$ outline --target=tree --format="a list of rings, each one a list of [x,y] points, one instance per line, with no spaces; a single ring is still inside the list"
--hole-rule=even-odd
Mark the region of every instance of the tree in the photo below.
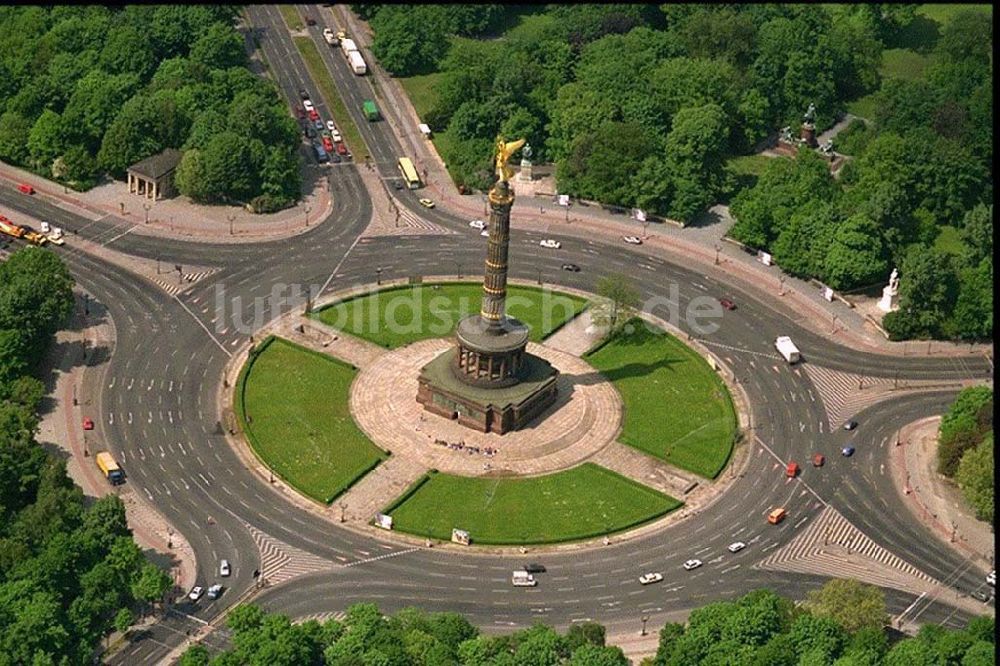
[[[208,666],[210,661],[211,656],[207,649],[202,644],[198,643],[188,648],[181,656],[178,662],[179,666]]]
[[[993,244],[993,205],[978,204],[967,212],[963,219],[961,229],[961,236],[965,246],[965,259],[969,265],[976,265],[985,257],[992,256]]]
[[[888,268],[885,256],[882,239],[877,226],[871,219],[862,214],[856,214],[838,225],[833,233],[832,240],[825,258],[823,276],[830,286],[837,289],[847,289],[871,284],[886,274]]]
[[[253,158],[251,140],[247,137],[228,130],[212,137],[202,152],[201,158],[204,182],[203,187],[209,201],[247,201],[258,188],[258,165]]]
[[[640,295],[632,280],[624,274],[613,273],[598,279],[596,289],[599,296],[608,301],[609,308],[593,313],[612,330],[616,330],[619,324],[629,319],[640,305]]]
[[[583,645],[590,645],[598,647],[605,647],[606,634],[604,626],[600,624],[592,622],[586,622],[572,625],[567,633],[567,644],[570,650],[574,650]]]
[[[994,515],[994,457],[993,436],[991,432],[976,446],[965,451],[958,466],[955,476],[955,480],[961,489],[967,503],[973,508],[978,519],[993,523]]]
[[[26,164],[29,157],[27,141],[32,127],[32,122],[18,112],[8,111],[0,115],[0,159],[16,164]]]
[[[913,246],[907,250],[900,267],[899,310],[886,316],[884,324],[890,333],[902,338],[906,335],[924,337],[933,336],[940,332],[955,302],[958,286],[950,255],[936,248]]]
[[[655,142],[638,123],[604,123],[592,136],[581,135],[576,140],[569,156],[564,160],[557,162],[556,177],[560,191],[607,203],[629,206],[635,202],[636,195],[631,186],[633,174],[639,170],[644,160],[656,152]]]
[[[45,174],[50,173],[51,166],[56,157],[60,155],[64,146],[64,137],[62,132],[60,115],[47,108],[39,117],[29,133],[27,145],[31,161],[35,169]]]
[[[396,76],[408,76],[429,71],[439,60],[442,52],[441,44],[445,43],[448,32],[442,7],[425,5],[401,6],[387,6],[376,15],[372,22],[372,28],[375,34],[372,50],[382,66]]]
[[[937,44],[938,52],[946,58],[956,61],[970,59],[987,64],[991,61],[992,33],[992,25],[979,8],[972,8],[957,11],[944,26]]]
[[[131,626],[133,622],[133,616],[131,611],[126,608],[121,608],[115,616],[113,624],[116,631],[120,633],[125,634]]]
[[[807,594],[806,608],[819,617],[832,619],[847,631],[853,633],[863,629],[880,630],[889,622],[884,596],[881,590],[874,586],[864,584],[854,579],[831,579],[819,589],[811,591]]]
[[[246,64],[247,59],[243,37],[230,26],[220,22],[210,25],[191,47],[189,57],[192,62],[200,64],[210,69],[226,69],[232,67],[240,67]]]
[[[132,73],[144,80],[152,73],[156,65],[155,57],[150,46],[148,37],[140,32],[138,28],[127,25],[122,25],[110,29],[99,58],[99,64],[106,71],[112,74]]]
[[[71,313],[73,306],[73,280],[58,255],[47,251],[34,251],[25,249],[16,252],[0,265],[0,284],[4,285],[0,292],[0,330],[7,329],[18,330],[25,334],[27,359],[30,364],[37,360],[50,338]]]
[[[591,644],[584,644],[572,651],[568,666],[628,666],[632,663],[626,658],[621,648],[614,646],[598,646]]]
[[[990,338],[993,332],[993,268],[991,255],[982,258],[978,266],[962,269],[959,278],[959,290],[951,320],[954,332],[959,338],[970,340]]]
[[[117,176],[123,175],[128,167],[136,162],[159,152],[164,148],[156,122],[157,111],[148,96],[136,95],[129,99],[123,106],[105,133],[97,156],[99,165]]]
[[[151,563],[144,563],[138,574],[133,580],[131,590],[133,596],[138,600],[152,604],[162,600],[173,584],[171,577],[165,572]]]

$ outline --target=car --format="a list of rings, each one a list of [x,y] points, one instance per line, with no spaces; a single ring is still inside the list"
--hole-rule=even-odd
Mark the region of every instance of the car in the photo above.
[[[336,152],[341,155],[347,157],[351,156],[346,147],[344,143],[334,140],[336,148]]]
[[[402,190],[404,186],[403,187],[403,183],[399,180],[394,180],[393,182],[393,186],[395,190]]]
[[[310,97],[308,93],[305,89],[299,89],[298,93],[301,99],[305,101],[305,100],[309,100]]]
[[[976,590],[971,593],[972,597],[979,601],[985,603],[989,602],[992,597],[988,590]]]
[[[638,580],[641,585],[646,585],[662,581],[663,579],[663,574],[656,572],[652,572],[641,575]]]
[[[343,140],[342,136],[338,129],[335,126],[331,133],[332,137],[335,142],[339,142]]]
[[[567,264],[562,264],[561,269],[571,272],[580,272],[581,269],[578,265],[570,263],[565,263]]]
[[[340,164],[343,160],[343,158],[335,152],[333,152],[328,154],[328,158],[331,163]]]
[[[738,552],[745,548],[746,544],[740,540],[729,545],[728,548],[729,552],[734,553]]]
[[[307,138],[312,139],[317,136],[315,129],[312,125],[306,125],[305,134]]]
[[[330,152],[334,151],[334,145],[331,139],[326,136],[322,136],[322,142],[323,146],[326,151]]]
[[[689,571],[701,567],[703,563],[700,559],[691,559],[686,561],[683,566],[685,570]]]
[[[849,457],[853,455],[856,449],[852,446],[846,446],[842,448],[841,452],[844,457]]]
[[[524,565],[523,569],[528,573],[546,573],[546,568],[544,565],[537,563],[529,563]]]
[[[843,429],[847,431],[854,430],[858,425],[857,421],[853,420],[847,420],[843,425]]]
[[[336,32],[336,37],[338,40],[342,40],[346,38],[346,33],[344,30],[340,30]]]
[[[435,204],[431,199],[424,198],[419,199],[419,203],[426,208],[434,208]]]
[[[304,109],[296,107],[295,112],[296,110],[296,116],[301,120],[306,118],[306,113]]]
[[[623,236],[622,238],[626,243],[630,244],[641,245],[642,241],[639,237],[633,236]]]
[[[553,239],[545,239],[540,242],[540,246],[551,249],[558,249],[562,246],[560,242]]]
[[[727,298],[720,298],[719,301],[720,305],[725,309],[729,311],[735,310],[736,306],[734,302]]]
[[[321,136],[323,137],[327,137],[332,139],[330,132],[325,129],[321,131]]]
[[[337,128],[332,120],[327,120],[326,123],[326,127],[331,133],[336,132],[337,132]]]
[[[323,123],[317,110],[315,108],[308,113],[310,120],[314,121],[314,126],[318,129],[322,130],[324,127]]]
[[[192,601],[198,601],[201,597],[204,591],[201,586],[196,586],[189,592],[188,598]]]
[[[307,98],[303,101],[302,105],[306,112],[310,112],[315,110],[313,103]]]
[[[812,463],[814,467],[822,467],[825,462],[825,457],[819,453],[815,453],[812,458]]]
[[[65,245],[63,230],[59,227],[55,227],[50,230],[46,237],[52,244],[57,245]]]
[[[469,226],[481,230],[486,229],[487,225],[485,221],[478,219],[470,221]]]
[[[230,576],[231,570],[229,562],[227,559],[221,559],[219,567],[219,575],[222,577],[226,577]]]
[[[311,17],[306,17],[306,22],[308,26],[314,26],[317,24],[315,19]]]
[[[317,130],[322,130],[323,126],[323,123],[321,119],[317,117],[314,121],[314,128]]]
[[[991,570],[986,577],[986,582],[990,585],[995,587],[996,579],[996,574],[995,570]]]
[[[484,237],[488,237],[489,235],[489,231],[486,229],[485,229],[480,232],[480,236]]]
[[[214,584],[207,589],[207,595],[209,599],[217,599],[221,594],[224,587],[220,584]]]
[[[83,419],[82,426],[84,430],[94,430],[94,421],[89,417]]]

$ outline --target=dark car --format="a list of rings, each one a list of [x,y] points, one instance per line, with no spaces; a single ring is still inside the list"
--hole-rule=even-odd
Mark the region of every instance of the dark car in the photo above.
[[[561,266],[562,270],[573,272],[580,272],[581,269],[577,264],[568,263]]]
[[[736,309],[736,305],[732,300],[725,298],[720,298],[719,302],[724,309],[731,311]]]
[[[403,183],[399,180],[395,180],[394,179],[393,184],[394,189],[398,190],[402,190],[403,188]]]
[[[985,603],[989,602],[992,596],[988,591],[976,590],[971,593],[972,597],[981,602]]]
[[[854,430],[858,425],[857,421],[853,420],[847,420],[843,425],[843,429],[849,431]]]
[[[307,125],[305,129],[305,133],[307,137],[311,139],[316,137],[316,133],[313,127],[308,125]]]
[[[305,89],[299,89],[298,93],[301,99],[304,100],[308,100],[310,97],[308,93]]]
[[[537,573],[545,573],[547,568],[543,565],[538,563],[528,563],[523,566],[523,570],[528,573],[534,574]]]
[[[329,154],[329,161],[332,163],[340,163],[343,161],[342,157],[335,152]]]
[[[316,20],[311,17],[306,17],[306,21],[307,25],[311,26],[315,26],[316,24]]]
[[[855,450],[854,446],[845,446],[842,450],[842,455],[846,457],[850,457],[854,454]]]

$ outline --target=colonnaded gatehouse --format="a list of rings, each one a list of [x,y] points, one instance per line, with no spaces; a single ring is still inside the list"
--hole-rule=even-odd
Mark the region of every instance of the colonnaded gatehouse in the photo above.
[[[421,369],[417,399],[428,411],[457,421],[463,425],[480,431],[501,434],[521,428],[539,415],[556,400],[558,371],[547,361],[526,351],[529,334],[528,326],[505,313],[509,244],[510,214],[515,192],[508,181],[511,173],[506,163],[512,153],[520,148],[524,140],[506,143],[499,139],[496,160],[498,179],[487,195],[491,207],[481,311],[460,321],[456,332],[457,346],[441,354]]]

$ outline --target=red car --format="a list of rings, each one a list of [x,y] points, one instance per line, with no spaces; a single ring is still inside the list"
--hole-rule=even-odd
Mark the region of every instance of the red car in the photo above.
[[[320,118],[319,114],[316,110],[315,108],[314,108],[309,111],[309,118],[314,121],[319,119]]]
[[[336,152],[340,155],[347,155],[348,152],[344,143],[339,141],[336,145]]]
[[[329,152],[334,150],[334,146],[332,140],[327,136],[323,136],[322,141],[324,149]]]
[[[731,311],[736,309],[735,303],[729,299],[724,298],[720,298],[719,302],[724,309]]]
[[[83,421],[82,426],[84,430],[94,430],[94,421],[90,418],[84,418]]]
[[[35,192],[32,186],[27,184],[18,184],[17,189],[21,192],[25,194],[31,195]]]
[[[812,463],[814,467],[822,467],[825,461],[825,457],[821,454],[817,453],[813,455]]]

